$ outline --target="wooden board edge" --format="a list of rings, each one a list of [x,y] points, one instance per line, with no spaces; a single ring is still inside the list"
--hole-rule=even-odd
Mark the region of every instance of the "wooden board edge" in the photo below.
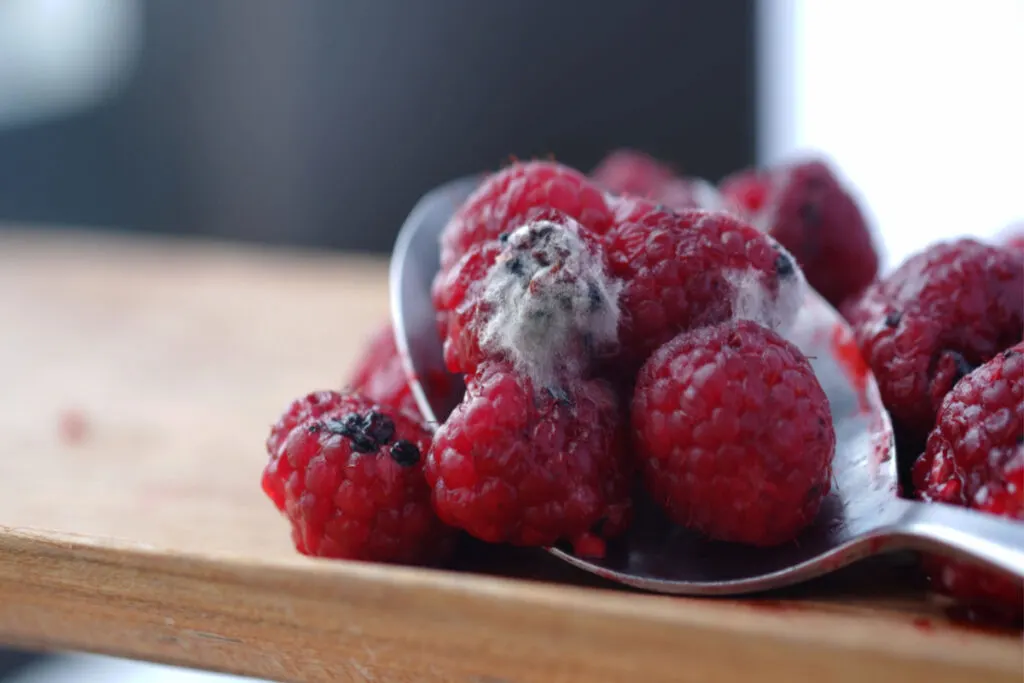
[[[867,674],[877,683],[923,678],[930,680],[1019,681],[1024,671],[1020,643],[1013,638],[956,632],[922,632],[909,624],[839,614],[757,611],[723,601],[676,599],[446,572],[345,562],[274,561],[257,564],[237,559],[174,555],[128,543],[36,531],[0,529],[0,642],[50,643],[76,650],[106,653],[281,680],[318,681],[371,674],[367,680],[480,681],[490,679],[510,681],[663,681],[757,675],[766,680],[863,680]]]

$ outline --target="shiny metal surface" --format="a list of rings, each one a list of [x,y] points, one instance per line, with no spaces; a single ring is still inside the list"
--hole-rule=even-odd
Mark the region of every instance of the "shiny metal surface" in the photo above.
[[[584,570],[624,584],[661,593],[708,595],[756,592],[797,583],[847,565],[866,556],[899,549],[921,549],[985,563],[1024,579],[1024,524],[945,505],[927,505],[898,498],[894,443],[889,417],[882,404],[875,381],[856,353],[848,328],[835,311],[812,290],[790,337],[809,357],[830,401],[837,437],[833,488],[814,524],[793,543],[767,550],[709,541],[667,522],[657,511],[641,504],[636,521],[626,537],[610,544],[608,556],[599,562],[581,559],[557,548],[549,552]],[[430,293],[431,282],[439,267],[439,236],[452,211],[474,190],[477,178],[463,178],[437,188],[419,202],[403,226],[395,246],[390,269],[391,307],[397,344],[412,383],[413,394],[428,420],[444,419],[459,397],[462,381],[455,377],[456,393],[431,406],[417,379],[429,372],[445,372]]]

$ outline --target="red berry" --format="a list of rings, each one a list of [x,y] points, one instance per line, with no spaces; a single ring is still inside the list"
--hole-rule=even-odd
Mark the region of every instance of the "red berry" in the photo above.
[[[731,215],[723,212],[686,211],[677,214],[640,199],[621,199],[617,205],[616,226],[604,237],[612,275],[623,280],[619,340],[625,373],[635,371],[654,350],[684,330],[719,323],[735,316],[757,320],[773,327],[786,326],[804,299],[803,279],[791,256],[769,237]]]
[[[306,555],[369,561],[430,565],[443,559],[453,544],[455,531],[441,523],[430,505],[430,492],[423,475],[423,460],[430,446],[430,433],[423,424],[404,413],[386,414],[377,403],[354,393],[318,392],[293,403],[275,427],[267,443],[270,459],[263,473],[263,490],[291,522],[293,540],[298,551]]]
[[[626,149],[611,152],[591,174],[596,183],[614,193],[647,199],[674,210],[697,209],[719,209],[724,207],[724,201],[714,186],[703,179],[679,176],[669,166],[642,152]]]
[[[826,494],[830,491],[835,440],[829,402],[804,354],[774,332],[751,321],[737,321],[684,333],[656,351],[640,371],[632,403],[632,420],[636,447],[649,492],[674,522],[718,540],[765,547],[790,541],[814,519]]]
[[[847,311],[861,353],[874,372],[884,402],[897,428],[910,434],[925,435],[933,428],[936,413],[945,395],[963,375],[1021,339],[1024,332],[1024,263],[1016,253],[968,239],[934,245],[910,258],[887,277],[871,285]]]
[[[545,161],[533,161],[513,164],[486,179],[458,210],[444,230],[441,240],[441,271],[449,270],[474,245],[496,240],[504,233],[510,232],[520,225],[529,211],[539,208],[555,209],[574,219],[590,231],[604,233],[610,225],[611,217],[603,192],[580,172],[558,163]]]
[[[591,175],[594,181],[611,192],[645,198],[653,200],[662,185],[671,180],[676,175],[672,168],[649,155],[639,151],[628,149],[619,149],[608,154],[594,170]]]
[[[600,554],[603,544],[596,541],[618,535],[628,526],[632,509],[629,494],[630,471],[624,418],[612,389],[602,381],[570,379],[556,386],[536,386],[505,363],[488,361],[469,379],[466,397],[437,432],[426,462],[426,477],[433,489],[434,507],[443,520],[485,541],[528,546],[547,546],[563,540],[571,542],[579,553]]]
[[[733,208],[771,235],[792,253],[805,272],[808,283],[837,308],[846,299],[864,288],[875,278],[878,268],[878,258],[871,233],[857,204],[827,165],[818,160],[764,169],[746,170],[725,179],[720,185],[722,193]]]
[[[471,373],[487,358],[510,360],[522,372],[535,379],[565,371],[581,375],[595,355],[615,353],[618,321],[618,284],[611,280],[603,247],[598,237],[564,214],[552,209],[536,209],[527,214],[528,220],[498,241],[474,245],[452,269],[438,274],[432,292],[444,335],[445,364],[452,372]]]
[[[368,341],[361,356],[353,366],[346,389],[360,394],[366,398],[378,403],[390,412],[405,412],[418,419],[423,419],[410,389],[408,378],[396,345],[394,330],[389,322],[379,328]],[[445,373],[433,372],[419,378],[424,390],[432,400],[444,400],[452,390],[450,379]]]
[[[936,424],[928,438],[926,450],[914,465],[914,478],[919,497],[926,501],[963,506],[1024,522],[1024,346],[1023,342],[1001,353],[959,381],[943,400]],[[942,590],[967,602],[989,603],[1019,620],[1024,614],[1024,588],[1020,582],[972,565],[929,557],[928,561],[932,582]]]

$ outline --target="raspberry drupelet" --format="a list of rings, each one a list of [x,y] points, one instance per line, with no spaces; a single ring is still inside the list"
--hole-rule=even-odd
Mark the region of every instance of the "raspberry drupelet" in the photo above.
[[[962,506],[1024,522],[1024,343],[1018,343],[964,377],[946,396],[938,413],[936,424],[928,438],[926,449],[914,465],[914,478],[919,497],[926,501]],[[926,561],[933,585],[967,604],[1001,614],[1006,619],[1019,622],[1024,616],[1024,589],[1022,583],[972,565],[929,556]]]
[[[749,169],[730,176],[720,183],[720,189],[730,207],[772,236],[792,253],[804,271],[809,284],[836,307],[871,283],[877,275],[879,262],[872,234],[858,205],[827,164],[817,159],[758,169]]]
[[[435,564],[444,560],[454,545],[456,531],[440,522],[430,503],[430,490],[423,476],[423,463],[432,439],[426,427],[406,412],[388,413],[378,404],[358,394],[325,391],[313,393],[292,403],[273,429],[266,443],[270,458],[264,470],[262,481],[264,491],[291,523],[293,541],[298,552],[312,556],[407,564]]]
[[[537,385],[507,362],[487,361],[469,378],[465,399],[438,429],[427,459],[425,475],[433,490],[433,505],[443,520],[484,541],[529,546],[549,546],[566,540],[579,555],[603,555],[604,539],[620,535],[630,523],[632,506],[629,494],[631,472],[625,416],[611,387],[603,381],[564,376],[557,384]]]
[[[808,360],[796,347],[772,331],[752,321],[742,320],[683,333],[656,351],[641,370],[634,392],[631,411],[634,441],[647,487],[654,499],[677,524],[699,531],[714,540],[770,547],[792,540],[813,521],[831,488],[832,466],[836,440],[828,401]]]

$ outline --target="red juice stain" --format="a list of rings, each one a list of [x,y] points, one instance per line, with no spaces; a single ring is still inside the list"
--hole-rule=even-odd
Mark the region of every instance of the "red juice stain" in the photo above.
[[[867,399],[867,381],[870,371],[861,354],[848,328],[842,324],[837,324],[833,327],[831,343],[832,351],[835,357],[856,389],[860,408],[864,412],[870,412],[870,405]]]
[[[923,617],[918,617],[913,620],[913,625],[919,630],[923,632],[931,632],[935,630],[934,623],[930,619]]]

